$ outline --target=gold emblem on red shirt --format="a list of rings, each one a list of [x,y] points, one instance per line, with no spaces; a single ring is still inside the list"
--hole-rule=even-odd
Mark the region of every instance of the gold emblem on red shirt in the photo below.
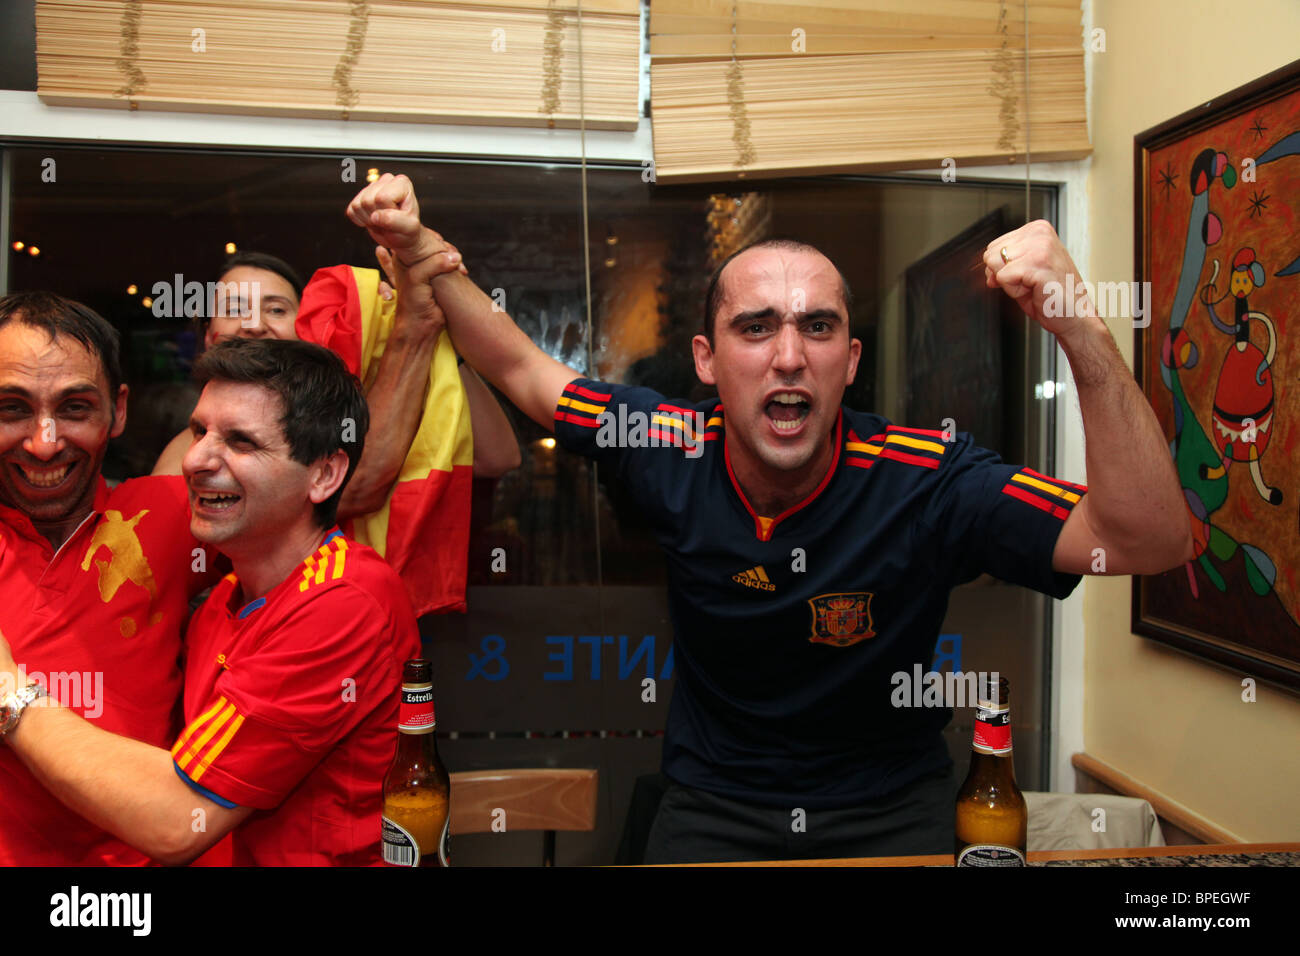
[[[839,647],[845,647],[874,636],[870,611],[870,604],[873,594],[868,592],[844,592],[820,595],[808,600],[812,613],[812,635],[809,642],[828,644]]]
[[[146,611],[147,623],[151,625],[159,622],[163,614],[152,610],[158,597],[157,586],[142,545],[135,531],[137,524],[149,511],[145,509],[126,520],[120,511],[107,510],[102,521],[98,525],[81,563],[81,569],[88,572],[93,557],[102,549],[108,549],[109,560],[94,560],[99,575],[98,586],[101,599],[107,605],[128,581],[146,590],[149,595],[149,603]],[[129,616],[123,616],[118,626],[123,637],[132,637],[139,628],[139,622]]]

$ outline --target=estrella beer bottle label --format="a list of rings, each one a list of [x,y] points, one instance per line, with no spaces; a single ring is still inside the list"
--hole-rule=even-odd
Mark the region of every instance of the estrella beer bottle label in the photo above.
[[[436,718],[434,705],[432,684],[402,684],[399,708],[399,732],[416,734],[431,733],[436,729]]]
[[[973,749],[981,753],[999,755],[1012,753],[1011,737],[1011,726],[1009,706],[991,706],[982,702],[976,709],[973,743]]]

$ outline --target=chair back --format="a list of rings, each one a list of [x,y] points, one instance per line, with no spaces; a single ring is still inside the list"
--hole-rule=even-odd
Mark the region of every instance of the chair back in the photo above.
[[[555,831],[593,831],[596,825],[598,771],[593,769],[566,769],[545,768],[467,771],[451,773],[451,834],[491,832],[545,831],[543,865],[553,865]]]

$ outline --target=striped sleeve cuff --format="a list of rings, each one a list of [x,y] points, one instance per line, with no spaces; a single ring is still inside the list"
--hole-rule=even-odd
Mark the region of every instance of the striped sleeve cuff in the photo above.
[[[178,770],[194,783],[198,783],[210,767],[239,731],[245,719],[225,696],[219,696],[215,703],[191,722],[180,735],[172,749],[171,754]]]
[[[1028,468],[1023,468],[1012,475],[1002,490],[1002,494],[1007,495],[1063,521],[1068,517],[1070,512],[1086,492],[1086,487],[1047,476]]]

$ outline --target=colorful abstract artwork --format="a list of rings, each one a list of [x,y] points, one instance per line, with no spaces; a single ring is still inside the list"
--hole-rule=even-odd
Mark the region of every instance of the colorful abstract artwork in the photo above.
[[[1136,328],[1136,372],[1163,428],[1183,489],[1195,544],[1195,559],[1165,574],[1134,578],[1133,630],[1215,660],[1244,674],[1300,688],[1300,375],[1300,62],[1136,137],[1136,224],[1138,279],[1147,285],[1149,326]]]

